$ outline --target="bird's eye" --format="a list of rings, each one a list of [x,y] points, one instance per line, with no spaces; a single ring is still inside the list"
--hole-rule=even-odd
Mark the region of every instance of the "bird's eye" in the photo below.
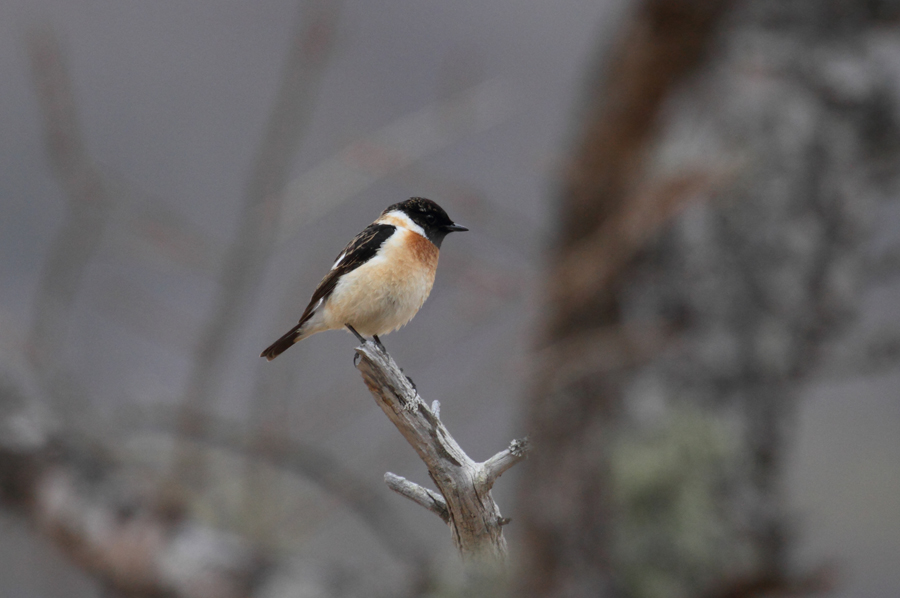
[[[435,216],[432,214],[427,214],[425,220],[430,224],[434,224],[435,220]]]

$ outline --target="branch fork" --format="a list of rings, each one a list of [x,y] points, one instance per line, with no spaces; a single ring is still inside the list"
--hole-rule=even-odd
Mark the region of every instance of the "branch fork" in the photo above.
[[[385,474],[385,482],[389,488],[441,517],[451,529],[452,538],[464,561],[475,561],[502,566],[506,561],[507,549],[501,528],[510,521],[503,517],[491,495],[492,486],[502,474],[526,457],[529,447],[527,439],[513,440],[507,448],[481,463],[472,460],[461,448],[440,420],[440,404],[435,400],[430,409],[396,363],[383,348],[370,341],[366,341],[356,349],[357,357],[355,364],[376,402],[428,467],[430,476],[438,488],[436,492],[392,473]]]

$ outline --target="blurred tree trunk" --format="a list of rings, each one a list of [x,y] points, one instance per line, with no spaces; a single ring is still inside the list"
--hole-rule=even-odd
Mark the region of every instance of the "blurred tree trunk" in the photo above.
[[[814,579],[802,579],[789,569],[788,534],[782,497],[782,467],[798,384],[814,365],[825,341],[851,319],[861,283],[864,235],[872,207],[894,181],[897,152],[896,75],[891,69],[898,53],[882,33],[898,14],[897,2],[734,0],[643,0],[633,12],[590,87],[579,137],[559,198],[560,226],[549,266],[545,323],[527,418],[535,449],[520,490],[525,532],[520,593],[535,596],[752,596],[768,591],[812,589]]]

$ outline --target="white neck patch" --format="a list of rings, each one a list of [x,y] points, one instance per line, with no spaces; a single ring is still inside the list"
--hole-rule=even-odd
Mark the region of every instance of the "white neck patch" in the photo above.
[[[382,216],[378,219],[377,223],[389,224],[409,230],[427,238],[427,236],[423,228],[417,224],[406,214],[399,210],[394,210]]]

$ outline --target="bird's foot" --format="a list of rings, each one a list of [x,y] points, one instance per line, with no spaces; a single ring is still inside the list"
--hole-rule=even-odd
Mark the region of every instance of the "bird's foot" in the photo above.
[[[386,348],[383,344],[378,336],[379,335],[373,335],[374,342],[375,342],[377,346],[383,353],[387,354],[387,352]]]

